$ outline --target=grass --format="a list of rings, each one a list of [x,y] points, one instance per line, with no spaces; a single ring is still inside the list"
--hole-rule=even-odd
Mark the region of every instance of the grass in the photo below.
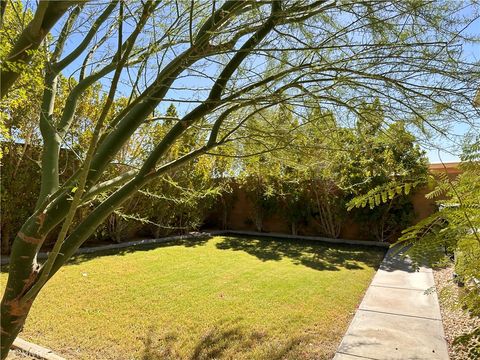
[[[265,238],[214,237],[206,240],[194,240],[170,243],[160,246],[77,257],[55,276],[35,302],[21,337],[50,348],[67,358],[84,359],[331,359],[359,302],[384,254],[383,250],[361,247],[327,245],[315,242],[288,241]],[[0,277],[4,285],[7,276],[4,272]]]

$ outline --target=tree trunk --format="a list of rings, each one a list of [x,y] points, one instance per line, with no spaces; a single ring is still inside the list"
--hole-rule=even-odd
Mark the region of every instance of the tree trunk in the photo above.
[[[24,294],[28,291],[38,276],[39,267],[36,261],[36,256],[38,248],[44,239],[44,235],[39,233],[42,223],[42,217],[30,217],[17,235],[12,247],[12,251],[10,256],[9,275],[4,294],[0,307],[1,323],[1,360],[5,359],[13,342],[22,328],[34,300],[35,296],[26,301],[23,298]]]
[[[7,358],[11,346],[19,333],[22,329],[34,299],[31,299],[27,302],[23,304],[17,299],[12,299],[7,302],[2,301],[1,310],[1,329],[2,333],[1,340],[1,355],[0,359],[3,360]]]
[[[262,232],[263,225],[262,216],[257,212],[255,215],[255,225],[256,231],[261,232]]]

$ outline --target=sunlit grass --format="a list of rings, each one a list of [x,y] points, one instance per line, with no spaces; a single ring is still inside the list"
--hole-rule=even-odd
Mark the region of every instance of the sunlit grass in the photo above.
[[[68,358],[77,359],[291,359],[330,359],[346,329],[361,298],[383,256],[383,250],[306,242],[251,238],[216,237],[211,239],[171,243],[158,247],[137,249],[131,252],[112,252],[77,258],[58,273],[46,287],[35,303],[21,337],[48,347]],[[3,285],[7,274],[1,273]]]

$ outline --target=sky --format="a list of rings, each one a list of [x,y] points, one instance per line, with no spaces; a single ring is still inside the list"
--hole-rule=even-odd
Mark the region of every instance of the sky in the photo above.
[[[438,138],[433,141],[437,144],[434,146],[423,144],[421,146],[425,151],[431,163],[444,162],[450,162],[459,161],[459,146],[454,145],[450,140],[443,138]],[[469,60],[480,60],[480,44],[469,44],[464,47],[464,55]],[[187,77],[175,84],[178,86],[188,86],[189,82],[194,81],[199,86],[208,85],[210,81],[197,77]],[[459,124],[450,129],[450,132],[456,135],[456,138],[460,138],[470,131],[465,124]],[[83,39],[81,34],[77,34],[68,40],[66,46],[66,54]],[[480,34],[480,20],[478,19],[466,28],[465,31]],[[186,103],[176,103],[179,114],[185,114],[193,105]],[[78,69],[80,64],[75,62],[63,71],[67,75],[71,75],[74,71]],[[158,110],[160,113],[164,112],[170,103],[167,101],[162,103]],[[214,72],[215,68],[212,66],[207,72]],[[120,86],[120,91],[127,91]],[[171,91],[169,95],[175,94],[175,91]],[[52,32],[58,31],[58,26]],[[128,32],[128,26],[126,26],[125,32]],[[61,25],[62,21],[57,25]],[[192,98],[195,96],[192,93]],[[108,81],[108,77],[105,81]]]
[[[438,148],[429,149],[425,147],[423,148],[427,153],[430,163],[449,162],[456,162],[460,161],[460,156],[458,147],[448,151],[444,150],[452,146],[447,140],[438,140]],[[464,54],[465,58],[472,62],[480,60],[480,44],[477,43],[473,44],[465,44],[464,49]],[[465,30],[466,32],[480,35],[480,19],[477,18],[476,21],[472,22]],[[460,137],[467,134],[469,131],[468,127],[464,124],[460,124],[451,129],[452,132]],[[465,11],[466,15],[468,15],[468,7]],[[476,125],[480,127],[480,124]]]

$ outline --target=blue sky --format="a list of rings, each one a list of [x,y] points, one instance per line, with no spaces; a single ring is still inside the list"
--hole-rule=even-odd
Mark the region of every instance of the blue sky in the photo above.
[[[427,154],[430,162],[434,163],[442,161],[447,162],[458,161],[460,149],[458,145],[447,139],[443,138],[438,138],[433,141],[436,144],[422,145]],[[480,57],[479,44],[467,44],[464,49],[464,56],[469,60],[474,61],[478,61]],[[175,83],[176,86],[188,86],[189,83],[194,82],[198,86],[208,86],[209,82],[207,79],[198,77],[190,76],[183,79]],[[465,124],[460,124],[452,127],[449,131],[454,134],[456,139],[459,139],[471,131]],[[82,40],[81,33],[70,38],[66,45],[66,54]],[[180,102],[175,104],[180,114],[186,113],[194,105]],[[473,22],[465,31],[473,33],[480,34],[480,20]],[[70,65],[63,73],[68,76],[73,72],[79,68],[81,59]],[[172,89],[166,97],[176,97],[178,96],[185,97],[186,92],[182,90],[181,94]],[[158,107],[158,112],[163,113],[171,102],[165,101]],[[213,74],[216,70],[215,66],[208,65],[205,72]],[[119,90],[128,96],[127,87],[120,86]],[[52,32],[58,32],[59,27],[64,23],[61,21]],[[106,85],[108,82],[108,77],[103,81]],[[128,24],[124,29],[128,34]],[[194,98],[198,94],[191,94],[191,98]]]
[[[445,139],[439,139],[437,142],[439,147],[430,149],[423,147],[427,151],[427,155],[431,163],[446,162],[456,162],[460,160],[459,153],[460,149],[457,145],[449,151],[445,150],[453,146],[451,143]],[[480,61],[480,43],[471,43],[469,44],[465,44],[464,49],[464,56],[471,62]],[[451,132],[461,138],[469,133],[472,134],[472,130],[468,128],[465,124],[458,124],[451,129]],[[480,36],[480,19],[477,18],[476,21],[472,22],[465,30],[465,32]],[[477,129],[473,129],[473,130],[478,136],[478,129],[480,126],[479,119],[477,119]],[[464,11],[466,16],[468,15],[469,7]]]

